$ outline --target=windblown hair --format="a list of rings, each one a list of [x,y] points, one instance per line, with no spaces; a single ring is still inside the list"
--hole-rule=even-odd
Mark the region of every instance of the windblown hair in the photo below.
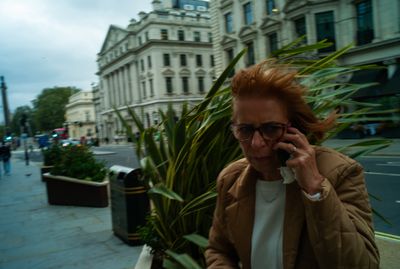
[[[296,77],[297,73],[294,69],[287,66],[279,65],[275,64],[273,60],[269,60],[239,71],[233,78],[231,84],[231,89],[234,101],[238,99],[243,99],[251,97],[270,98],[276,99],[284,104],[287,110],[288,116],[292,126],[298,129],[308,137],[310,142],[314,143],[324,138],[326,132],[334,126],[337,116],[335,110],[324,120],[318,119],[310,107],[305,101],[304,96],[306,93],[306,88],[299,84]]]

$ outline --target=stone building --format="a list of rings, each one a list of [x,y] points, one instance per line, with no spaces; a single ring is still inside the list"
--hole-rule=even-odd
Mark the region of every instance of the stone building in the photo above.
[[[214,40],[214,54],[217,74],[221,73],[233,57],[241,50],[247,46],[248,52],[238,64],[237,69],[251,65],[269,57],[273,51],[301,36],[306,36],[305,42],[311,44],[324,39],[333,42],[333,46],[319,51],[318,53],[323,55],[352,43],[354,47],[340,59],[340,64],[347,65],[377,64],[388,68],[354,73],[350,79],[354,82],[380,82],[379,86],[370,87],[357,93],[356,98],[363,99],[382,97],[396,98],[399,103],[400,67],[400,1],[396,0],[269,0],[262,1],[256,0],[211,0],[212,29]]]
[[[80,140],[83,136],[87,139],[93,138],[97,137],[96,134],[95,109],[93,101],[93,91],[81,91],[71,96],[70,96],[68,104],[66,106],[66,123],[68,126],[68,136],[72,139]]]
[[[170,103],[178,114],[184,101],[192,105],[203,98],[210,87],[215,76],[214,71],[214,60],[212,54],[212,41],[210,16],[208,10],[208,2],[200,0],[153,0],[153,11],[148,13],[140,12],[138,22],[133,18],[125,29],[111,24],[98,56],[98,69],[99,83],[98,88],[95,92],[96,108],[99,117],[97,121],[100,139],[110,139],[116,136],[123,136],[124,129],[116,114],[114,109],[118,109],[128,121],[127,107],[133,109],[142,119],[146,127],[160,122],[159,109],[165,111]]]

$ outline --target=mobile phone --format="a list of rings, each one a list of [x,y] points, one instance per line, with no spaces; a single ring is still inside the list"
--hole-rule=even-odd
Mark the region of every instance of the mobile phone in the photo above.
[[[290,158],[290,154],[286,151],[281,149],[277,149],[277,154],[280,164],[282,167],[286,167],[286,161]]]

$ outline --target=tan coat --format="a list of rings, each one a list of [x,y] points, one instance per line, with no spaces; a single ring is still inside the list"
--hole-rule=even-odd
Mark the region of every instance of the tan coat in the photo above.
[[[315,147],[318,169],[324,177],[321,201],[313,202],[304,195],[296,182],[286,185],[286,196],[283,241],[283,261],[284,269],[340,268],[344,269],[379,268],[379,253],[375,243],[370,204],[364,180],[363,169],[357,162],[333,150],[321,147]],[[257,176],[255,172],[249,165],[246,159],[242,159],[231,164],[221,172],[217,182],[218,196],[213,222],[209,237],[209,245],[206,251],[206,259],[208,268],[240,268],[238,263],[242,263],[242,268],[247,269],[251,268],[251,242],[254,219],[255,201],[255,184]]]

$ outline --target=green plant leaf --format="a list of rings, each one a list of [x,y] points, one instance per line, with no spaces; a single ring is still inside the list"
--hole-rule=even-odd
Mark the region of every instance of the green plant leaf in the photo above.
[[[393,226],[393,225],[390,221],[377,211],[376,210],[372,208],[373,213],[377,216],[383,221],[387,224],[391,226]]]
[[[198,113],[204,110],[212,100],[212,99],[223,84],[236,64],[239,60],[247,51],[247,49],[246,48],[241,51],[235,57],[229,64],[227,67],[218,78],[208,93],[205,99],[199,105],[195,107],[195,109]]]
[[[167,198],[172,200],[176,200],[180,202],[182,202],[184,201],[179,194],[167,188],[164,184],[160,183],[155,186],[151,188],[148,192],[150,194],[158,194],[163,196]]]
[[[170,250],[166,250],[166,253],[170,256],[177,262],[181,265],[186,269],[201,269],[200,265],[188,255],[186,254],[178,254]]]
[[[193,233],[193,234],[182,236],[186,239],[199,246],[199,247],[206,248],[208,245],[208,239],[198,234]]]
[[[163,262],[163,268],[168,269],[186,269],[180,265],[179,264],[168,259],[164,259]]]

